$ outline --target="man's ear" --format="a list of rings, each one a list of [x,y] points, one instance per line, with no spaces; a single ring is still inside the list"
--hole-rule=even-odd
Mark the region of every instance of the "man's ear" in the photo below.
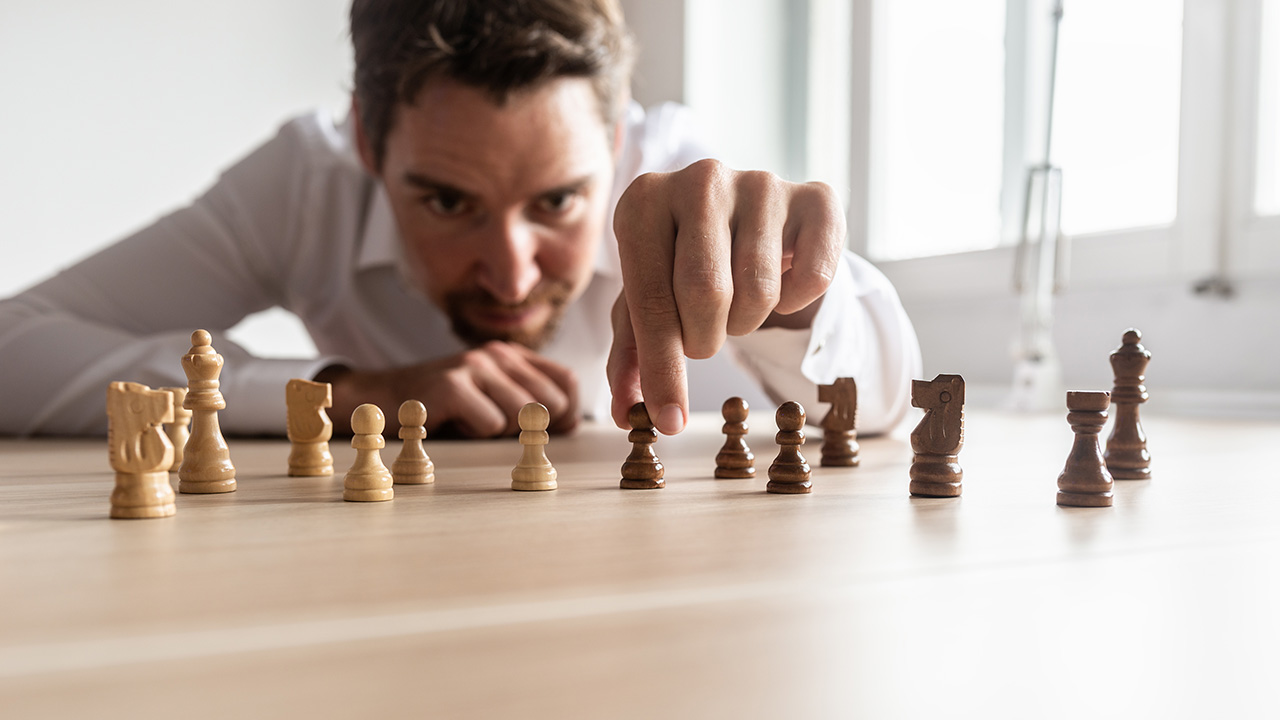
[[[379,174],[373,150],[368,141],[362,120],[358,99],[352,94],[350,114],[355,128],[355,136],[358,153],[361,163],[368,174],[377,178]]]

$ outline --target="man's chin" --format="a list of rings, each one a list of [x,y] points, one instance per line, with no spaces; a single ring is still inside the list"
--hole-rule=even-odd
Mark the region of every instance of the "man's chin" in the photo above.
[[[522,345],[534,350],[540,349],[552,339],[559,324],[559,313],[551,313],[549,317],[544,313],[536,312],[525,318],[514,318],[510,316],[488,316],[482,313],[469,313],[464,317],[453,317],[454,332],[470,346],[478,346],[490,341],[500,341]]]

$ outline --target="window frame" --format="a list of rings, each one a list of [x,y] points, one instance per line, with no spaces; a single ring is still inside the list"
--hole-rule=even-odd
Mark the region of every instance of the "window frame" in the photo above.
[[[1280,267],[1280,216],[1259,217],[1252,211],[1256,173],[1257,117],[1261,0],[1184,0],[1176,216],[1171,224],[1063,237],[1069,245],[1068,285],[1087,288],[1179,282],[1190,285],[1211,276],[1274,274]],[[1049,13],[1053,0],[1006,0],[1006,43],[1005,180],[1000,200],[1004,231],[998,248],[900,260],[874,260],[905,296],[921,298],[1012,295],[1016,235],[1024,194],[1030,112],[1036,92],[1023,70],[1038,38],[1030,25],[1039,12]],[[876,81],[876,7],[885,0],[853,0],[850,149],[849,245],[855,251],[866,256],[875,200],[872,172],[873,107]],[[1064,171],[1064,183],[1070,183],[1069,169]]]

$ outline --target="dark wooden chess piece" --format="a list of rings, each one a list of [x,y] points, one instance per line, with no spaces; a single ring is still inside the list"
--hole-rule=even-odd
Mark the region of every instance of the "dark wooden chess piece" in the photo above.
[[[799,403],[793,401],[782,404],[776,412],[776,421],[779,431],[775,436],[780,451],[768,471],[769,480],[766,490],[771,493],[792,494],[811,493],[810,467],[799,450],[805,439],[803,428],[805,420],[805,411]]]
[[[1057,504],[1064,506],[1089,507],[1106,507],[1112,505],[1112,478],[1105,466],[1098,437],[1107,417],[1107,409],[1110,403],[1109,393],[1102,391],[1067,392],[1068,421],[1075,433],[1074,443],[1064,469],[1058,478]]]
[[[1137,329],[1129,329],[1124,334],[1121,346],[1111,353],[1110,360],[1114,375],[1114,384],[1110,399],[1114,408],[1114,424],[1106,445],[1105,460],[1107,468],[1114,479],[1150,479],[1150,458],[1147,447],[1147,440],[1139,418],[1139,406],[1149,398],[1144,384],[1145,370],[1152,355],[1140,344],[1141,334]]]
[[[751,478],[755,476],[754,455],[745,441],[745,437],[748,433],[747,419],[749,411],[748,403],[740,397],[731,397],[722,404],[722,415],[725,421],[721,430],[726,436],[725,442],[716,457],[715,477],[723,479]]]
[[[632,451],[622,466],[620,487],[624,489],[659,489],[665,486],[663,466],[655,454],[653,447],[658,435],[644,403],[634,404],[629,412],[628,419],[632,428],[627,439],[633,444]]]
[[[911,434],[911,445],[915,455],[909,472],[910,480],[909,490],[912,495],[926,497],[956,497],[961,495],[963,471],[958,462],[958,455],[963,445],[964,418],[963,411],[965,382],[960,375],[939,374],[932,381],[912,380],[912,406],[925,409],[925,416]]]
[[[830,409],[822,420],[823,440],[821,462],[821,466],[857,466],[859,462],[859,446],[856,440],[857,387],[854,378],[838,378],[833,384],[819,386],[819,401],[831,403]]]

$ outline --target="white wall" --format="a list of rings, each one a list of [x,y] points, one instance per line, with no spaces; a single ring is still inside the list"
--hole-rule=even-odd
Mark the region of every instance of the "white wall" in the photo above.
[[[188,0],[47,0],[37,3],[0,3],[0,100],[3,108],[0,138],[0,241],[6,262],[0,265],[0,296],[7,296],[46,277],[194,198],[215,180],[219,171],[266,139],[290,116],[318,106],[344,112],[350,81],[350,56],[345,17],[349,0],[222,0],[213,3]],[[300,327],[272,313],[249,324],[250,345],[267,354],[300,354],[312,349]],[[268,331],[253,332],[254,323],[270,326]]]

